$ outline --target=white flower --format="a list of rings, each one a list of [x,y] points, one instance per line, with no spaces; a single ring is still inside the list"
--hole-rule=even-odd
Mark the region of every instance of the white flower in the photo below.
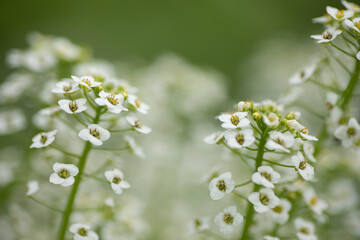
[[[212,179],[209,185],[210,197],[214,200],[218,200],[222,198],[227,194],[233,191],[235,186],[235,183],[233,179],[232,180],[232,176],[231,172],[226,172],[217,177],[213,179]]]
[[[61,109],[67,113],[72,114],[74,114],[82,112],[86,110],[88,108],[85,106],[86,100],[85,98],[81,98],[79,99],[73,100],[63,99],[59,100],[58,103]]]
[[[145,114],[147,114],[150,107],[146,104],[141,101],[136,95],[129,94],[127,100],[138,112]]]
[[[78,135],[80,138],[86,141],[89,141],[94,145],[98,146],[102,145],[104,141],[108,140],[110,137],[110,132],[107,130],[96,124],[91,124],[86,128],[81,130]]]
[[[27,190],[26,194],[27,196],[31,196],[35,194],[37,191],[38,193],[39,187],[39,182],[35,180],[31,180],[33,181],[29,181],[27,184]]]
[[[289,212],[291,208],[291,203],[286,199],[280,199],[280,201],[278,205],[271,209],[271,211],[268,211],[268,214],[272,220],[279,224],[284,224],[288,221],[289,217]]]
[[[326,105],[329,110],[330,110],[334,108],[339,98],[338,94],[337,94],[333,92],[328,92],[326,95],[325,107]]]
[[[56,83],[56,87],[52,89],[52,92],[55,93],[69,94],[77,91],[78,89],[79,91],[79,83],[75,82],[70,79],[64,79],[61,81]]]
[[[317,240],[317,238],[315,234],[315,229],[314,224],[308,221],[306,221],[301,218],[296,218],[294,222],[294,225],[297,231],[297,234],[296,234],[299,239],[300,240]]]
[[[22,73],[14,73],[7,77],[5,81],[1,83],[0,88],[0,103],[6,103],[13,102],[19,99],[20,99],[26,94],[28,89],[32,86],[33,82],[33,78],[30,74]]]
[[[52,130],[54,131],[47,132],[43,132],[38,134],[32,138],[33,143],[32,144],[30,147],[31,148],[42,148],[47,146],[51,144],[55,139],[55,135],[57,132],[57,130]]]
[[[282,133],[277,131],[273,131],[269,133],[269,138],[266,144],[266,148],[270,149],[271,150],[275,150],[285,152],[290,152],[289,148],[295,143],[294,137],[288,132]]]
[[[99,94],[100,98],[96,98],[95,101],[98,105],[102,106],[106,106],[110,112],[115,113],[121,113],[121,111],[127,111],[129,110],[122,106],[122,105],[124,101],[124,96],[121,94],[116,95],[112,93],[106,93],[105,91],[101,91]]]
[[[251,193],[248,197],[248,199],[254,206],[255,211],[261,213],[266,212],[271,209],[275,207],[279,204],[280,200],[274,193],[272,189],[266,188],[262,188],[259,192],[255,192]]]
[[[115,203],[114,198],[110,197],[106,199],[105,198],[104,204],[110,207],[115,207]]]
[[[291,157],[291,159],[295,167],[298,171],[301,176],[306,180],[309,181],[313,180],[314,176],[314,168],[305,161],[304,157],[300,151],[298,151],[298,154]]]
[[[220,228],[220,232],[224,234],[229,234],[233,231],[236,226],[240,225],[243,221],[243,217],[239,212],[238,214],[236,206],[231,206],[226,208],[216,216],[214,220],[215,224],[219,226]]]
[[[360,5],[358,4],[357,4],[343,0],[341,2],[347,9],[352,10],[355,12],[360,13]]]
[[[26,128],[27,124],[27,120],[26,117],[23,112],[19,109],[14,109],[14,108],[11,110],[7,110],[0,112],[0,135],[3,135],[12,134],[16,132],[20,131]]]
[[[287,124],[290,130],[297,132],[300,136],[306,140],[313,141],[317,141],[319,140],[315,137],[311,135],[309,135],[309,132],[307,128],[300,124],[297,120],[293,119],[291,120],[287,120]]]
[[[84,76],[79,78],[75,76],[71,76],[75,83],[77,83],[81,86],[85,87],[85,89],[91,90],[91,88],[100,86],[101,84],[100,82],[96,82],[92,76]]]
[[[252,107],[253,103],[251,102],[244,101],[240,101],[236,106],[239,112],[245,112],[247,111]]]
[[[311,142],[306,141],[303,145],[303,150],[305,155],[310,161],[315,162],[316,162],[316,160],[314,156],[314,151],[315,151],[314,147]]]
[[[98,240],[99,238],[97,234],[93,231],[89,229],[91,229],[89,225],[77,223],[70,226],[69,231],[74,234],[74,240]]]
[[[342,33],[342,31],[341,30],[337,30],[334,28],[328,28],[328,29],[324,31],[321,35],[311,35],[311,38],[318,40],[317,43],[328,43],[333,41],[336,37]]]
[[[254,137],[252,129],[243,129],[239,131],[229,131],[224,134],[226,140],[229,147],[239,149],[251,146],[255,141],[255,137]]]
[[[274,188],[274,184],[279,182],[280,178],[280,174],[273,170],[272,167],[268,166],[260,166],[257,170],[252,176],[252,181],[257,184],[260,185],[261,185],[267,188]]]
[[[67,61],[73,61],[79,59],[81,55],[81,49],[66,38],[55,38],[53,42],[53,47],[54,51],[58,57]]]
[[[60,184],[65,187],[72,185],[75,181],[74,175],[75,176],[79,173],[78,167],[72,164],[55,163],[53,166],[54,174],[53,172],[50,176],[49,181],[54,184]]]
[[[208,217],[203,217],[201,218],[197,218],[190,221],[187,226],[188,228],[188,236],[189,236],[197,232],[203,231],[209,229],[209,223],[208,225],[209,219]]]
[[[340,10],[336,8],[328,6],[326,8],[327,13],[333,18],[338,21],[341,21],[345,19],[350,18],[354,15],[354,12],[351,10]]]
[[[359,61],[360,59],[360,51],[356,54],[356,57]]]
[[[324,200],[318,198],[313,188],[309,187],[307,188],[306,188],[303,194],[304,199],[306,203],[314,213],[320,216],[322,216],[324,210],[327,209],[328,205]]]
[[[208,144],[210,144],[221,143],[219,142],[223,139],[224,135],[225,132],[221,132],[220,131],[213,133],[203,139],[204,142]]]
[[[126,120],[129,122],[133,129],[139,132],[144,134],[148,134],[152,131],[150,127],[146,126],[141,124],[140,120],[133,116],[126,116]]]
[[[126,135],[125,134],[124,139],[132,152],[137,156],[142,159],[144,159],[146,157],[143,151],[143,150],[137,143],[133,137]]]
[[[356,119],[355,118],[351,118],[348,123],[347,125],[342,125],[338,127],[335,131],[335,137],[341,140],[344,147],[348,148],[352,146],[354,142],[360,138],[360,127]]]
[[[346,19],[344,22],[345,24],[359,34],[360,34],[360,18],[353,18],[355,19],[351,20]]]
[[[306,66],[306,67],[296,73],[290,78],[289,83],[294,85],[297,84],[301,84],[303,83],[311,77],[314,73],[317,67],[314,63],[313,65]]]
[[[323,15],[325,16],[316,17],[318,18],[313,18],[312,21],[314,23],[328,24],[332,21],[332,17],[328,14]]]
[[[264,240],[281,240],[279,238],[266,235],[265,237],[264,235]]]
[[[123,189],[127,189],[130,188],[130,184],[127,182],[123,180],[124,176],[122,172],[119,169],[115,168],[114,170],[110,170],[105,172],[104,174],[106,178],[111,184],[111,186],[114,192],[119,195],[123,192]]]
[[[277,128],[279,126],[280,122],[279,123],[279,118],[275,113],[271,112],[267,115],[269,116],[263,115],[263,121],[268,127],[273,128]]]
[[[218,116],[218,119],[222,122],[223,122],[221,126],[222,127],[226,129],[233,129],[246,127],[250,125],[250,122],[246,117],[248,113],[246,112],[237,112],[233,114],[227,114],[225,113]]]

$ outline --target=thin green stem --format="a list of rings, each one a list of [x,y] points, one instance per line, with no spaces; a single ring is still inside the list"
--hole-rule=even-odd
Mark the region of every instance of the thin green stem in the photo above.
[[[124,132],[132,130],[132,128],[128,128],[126,129],[120,129],[108,130],[111,132]]]
[[[83,92],[85,97],[92,108],[97,111],[97,107],[93,104],[91,99],[89,97],[85,89],[83,89]]]
[[[358,46],[353,42],[347,38],[343,35],[341,35],[343,39],[346,43],[350,43],[351,45],[357,49],[358,49]]]
[[[355,87],[359,79],[360,69],[360,61],[356,60],[354,71],[348,84],[348,85],[342,94],[340,99],[342,99],[341,108],[344,110],[349,102],[351,98]]]
[[[281,164],[270,160],[263,159],[263,161],[276,165],[289,168],[296,168],[294,166],[290,165]]]
[[[351,72],[340,59],[335,56],[329,48],[326,48],[331,56],[332,57],[333,57],[336,62],[350,75],[351,75]]]
[[[249,239],[249,236],[248,236],[251,223],[252,223],[254,213],[254,209],[253,205],[249,202],[247,203],[246,218],[242,233],[241,240],[245,240]],[[263,159],[263,158],[265,151],[265,146],[268,135],[268,132],[266,128],[262,134],[261,133],[261,138],[259,144],[259,150],[257,154],[256,161],[256,166],[255,171],[261,166]],[[260,188],[260,185],[254,184],[253,192],[258,192]]]
[[[337,92],[338,94],[339,90],[333,87],[317,81],[313,80],[314,79],[309,79],[308,82],[312,83],[326,90],[331,90],[329,91]]]
[[[94,175],[89,174],[85,173],[83,173],[83,175],[89,178],[95,179],[96,180],[100,182],[109,183],[107,180],[101,178]]]
[[[329,44],[334,47],[334,48],[350,57],[355,58],[356,59],[355,55],[352,54],[338,47],[332,43]]]
[[[242,154],[234,149],[233,149],[226,144],[224,142],[223,145],[234,153],[238,155],[239,157],[240,155],[240,159],[248,166],[250,170],[253,170],[249,163],[245,160],[247,159],[244,159]]]
[[[77,158],[80,158],[80,156],[66,151],[62,149],[60,149],[60,148],[53,145],[50,145],[50,147],[51,147],[63,153],[63,154]]]
[[[100,147],[102,148],[93,148],[94,150],[107,151],[123,151],[128,149],[128,147],[118,148],[114,149],[116,148],[106,148]]]
[[[44,202],[43,201],[36,198],[32,196],[29,196],[29,198],[33,200],[35,202],[45,207],[47,207],[47,208],[56,212],[62,213],[63,212],[62,210],[52,206]]]
[[[233,191],[233,194],[236,195],[236,196],[241,198],[247,201],[248,201],[247,197],[235,191]]]
[[[252,182],[253,181],[249,180],[245,182],[237,185],[235,185],[235,189],[236,188],[247,185],[248,184]]]
[[[86,127],[89,126],[87,124],[80,120],[76,114],[73,114],[73,115],[77,121]]]

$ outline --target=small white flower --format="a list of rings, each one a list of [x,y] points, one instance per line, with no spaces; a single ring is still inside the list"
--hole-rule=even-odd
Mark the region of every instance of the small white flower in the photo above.
[[[280,179],[280,174],[273,170],[272,167],[268,166],[260,166],[257,170],[252,176],[252,181],[257,184],[260,185],[261,185],[267,188],[274,188],[274,184],[278,183]]]
[[[264,240],[281,240],[279,238],[270,236],[266,235],[268,236],[264,236]]]
[[[272,189],[266,188],[262,188],[259,192],[255,192],[251,193],[248,197],[248,199],[254,206],[255,211],[261,213],[266,212],[271,209],[275,207],[279,204],[280,200],[274,193]]]
[[[337,94],[333,92],[328,92],[326,95],[326,97],[325,106],[330,110],[334,108],[339,98],[338,94]]]
[[[268,211],[268,214],[272,220],[279,224],[284,224],[288,221],[289,217],[289,212],[291,208],[291,203],[286,199],[280,199],[280,201],[278,205],[271,209],[271,211]]]
[[[115,207],[115,203],[114,198],[110,197],[106,199],[105,199],[104,203],[106,203],[104,204],[110,207]]]
[[[127,189],[130,188],[130,184],[127,182],[123,180],[124,176],[122,172],[119,169],[115,168],[114,170],[110,170],[105,172],[104,174],[106,178],[111,184],[111,186],[114,192],[119,195],[123,192],[123,189]]]
[[[254,137],[252,129],[243,129],[239,131],[229,131],[224,134],[226,140],[229,147],[239,149],[251,146],[255,141],[255,137]]]
[[[335,131],[335,137],[341,140],[344,147],[348,148],[352,146],[354,142],[360,138],[360,127],[356,119],[355,118],[351,118],[348,123],[347,125],[342,125],[338,127]]]
[[[360,18],[353,18],[355,19],[351,20],[346,19],[344,22],[345,24],[359,34],[360,34]]]
[[[315,234],[315,229],[314,224],[301,218],[296,218],[294,222],[294,225],[297,231],[297,234],[296,234],[299,239],[300,240],[317,240],[317,238]]]
[[[287,120],[287,124],[290,130],[297,132],[300,136],[306,140],[313,141],[318,141],[318,139],[314,136],[310,135],[308,129],[298,122],[297,120],[293,119],[291,120]]]
[[[86,128],[81,130],[78,135],[80,138],[86,141],[89,141],[94,145],[98,146],[102,145],[104,141],[108,140],[110,137],[110,132],[107,130],[96,124],[91,124]]]
[[[33,143],[31,144],[30,148],[42,148],[47,146],[51,144],[55,139],[55,135],[57,132],[57,130],[52,130],[54,131],[47,132],[43,132],[38,134],[32,138]]]
[[[89,225],[77,223],[70,226],[70,232],[74,234],[74,240],[98,240],[99,238],[97,234],[93,231],[89,229],[91,229]]]
[[[350,10],[340,10],[336,8],[328,6],[326,8],[327,13],[333,18],[338,21],[341,21],[345,19],[350,18],[354,15],[354,11]]]
[[[129,147],[132,152],[137,156],[142,159],[144,159],[146,156],[143,151],[143,150],[137,143],[133,137],[126,135],[125,134],[124,139],[125,141]]]
[[[145,114],[147,114],[150,107],[146,104],[141,101],[136,95],[130,94],[129,93],[127,100],[138,112]]]
[[[290,148],[295,142],[293,135],[288,132],[282,133],[277,131],[273,131],[269,133],[269,138],[266,144],[266,148],[267,148],[271,150],[275,150],[285,152],[289,152],[291,151],[287,148]]]
[[[49,181],[54,184],[60,184],[65,187],[72,185],[75,181],[74,175],[75,176],[79,173],[78,167],[72,164],[55,163],[53,166],[54,174],[53,172],[50,176]]]
[[[55,93],[69,94],[77,91],[78,89],[79,91],[79,85],[78,83],[73,81],[70,79],[64,79],[61,81],[56,83],[56,87],[52,89],[52,92]]]
[[[53,47],[54,51],[58,57],[67,61],[74,61],[80,58],[81,54],[81,49],[66,38],[55,38],[53,42]]]
[[[122,105],[124,101],[124,96],[121,94],[116,95],[112,93],[106,93],[105,91],[101,91],[99,94],[100,98],[96,98],[95,101],[98,105],[102,106],[106,106],[110,112],[115,113],[121,113],[121,111],[127,111],[129,110],[122,106]]]
[[[324,31],[321,35],[311,35],[311,39],[312,38],[319,41],[316,42],[319,43],[328,43],[333,41],[336,37],[342,33],[342,31],[341,30],[337,30],[334,28],[328,28],[328,29]]]
[[[246,112],[237,112],[233,114],[227,114],[225,113],[218,116],[218,119],[222,122],[223,122],[221,126],[222,127],[226,129],[233,129],[246,127],[250,125],[250,122],[246,117],[248,113]]]
[[[35,194],[37,191],[38,193],[39,187],[39,182],[35,180],[31,180],[33,181],[29,181],[27,184],[27,190],[26,194],[27,196],[31,196]]]
[[[71,76],[75,83],[77,83],[81,86],[85,87],[85,89],[91,90],[91,88],[100,86],[101,84],[100,82],[96,82],[92,76],[84,76],[79,78],[75,76]]]
[[[225,132],[221,132],[219,131],[214,133],[213,133],[203,139],[204,142],[208,144],[214,144],[218,143],[223,139],[224,135]]]
[[[25,115],[20,109],[12,108],[12,110],[8,110],[2,111],[0,113],[0,135],[5,135],[12,134],[16,132],[20,131],[26,128],[27,124],[27,120]]]
[[[279,126],[280,122],[279,121],[279,117],[274,113],[272,112],[267,115],[269,116],[263,115],[263,121],[268,127],[273,128],[277,128]]]
[[[313,188],[309,187],[307,188],[306,188],[303,194],[304,199],[306,203],[314,213],[322,217],[323,211],[327,209],[328,205],[324,200],[318,198]]]
[[[232,176],[231,172],[226,172],[217,177],[213,179],[212,179],[209,185],[210,197],[214,200],[218,200],[222,198],[227,194],[233,191],[235,186],[235,183],[233,179],[232,180]]]
[[[324,16],[316,17],[318,18],[313,18],[312,21],[314,23],[318,23],[325,24],[325,25],[330,23],[333,19],[332,18],[329,14],[325,14]]]
[[[252,107],[253,103],[251,102],[244,101],[240,101],[236,106],[239,112],[245,112],[247,111]]]
[[[343,0],[341,2],[347,9],[352,10],[355,12],[360,13],[360,5],[355,3],[350,2]]]
[[[79,99],[73,100],[63,99],[59,100],[58,103],[61,109],[67,113],[72,114],[74,114],[82,112],[86,110],[88,108],[85,106],[86,100],[85,98],[81,98]]]
[[[189,236],[197,232],[200,232],[209,229],[209,218],[207,217],[203,217],[201,218],[197,218],[190,221],[187,226],[188,228],[188,236]]]
[[[314,73],[317,67],[315,64],[307,66],[301,70],[297,72],[290,78],[289,83],[294,85],[297,84],[301,84],[303,83],[311,77]]]
[[[316,162],[316,160],[314,156],[314,151],[315,151],[314,147],[311,142],[306,141],[303,145],[303,150],[305,155],[310,161],[315,162]]]
[[[291,159],[295,167],[298,171],[299,173],[305,180],[309,181],[313,180],[314,176],[314,168],[309,164],[305,161],[303,154],[299,151],[298,150],[298,154],[291,157]]]
[[[141,124],[140,120],[133,116],[126,116],[126,120],[129,122],[133,129],[137,131],[138,132],[145,134],[149,134],[152,131],[150,127],[146,126]]]
[[[215,224],[219,226],[220,228],[220,232],[224,234],[229,234],[233,231],[236,226],[240,225],[243,221],[243,217],[239,212],[238,214],[236,206],[231,206],[226,208],[216,216],[214,220]]]

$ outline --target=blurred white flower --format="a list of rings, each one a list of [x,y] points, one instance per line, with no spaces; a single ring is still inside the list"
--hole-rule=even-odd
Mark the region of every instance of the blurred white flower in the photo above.
[[[73,232],[74,236],[74,240],[98,240],[99,238],[97,234],[93,231],[89,229],[91,229],[89,225],[77,223],[72,225],[71,225],[69,229],[72,234]]]
[[[220,232],[224,234],[229,234],[233,231],[236,226],[240,225],[243,221],[243,217],[239,212],[238,214],[236,206],[230,206],[226,208],[216,216],[214,220],[215,224],[219,226],[220,228]]]
[[[133,137],[126,135],[125,134],[124,139],[125,141],[129,147],[131,152],[135,154],[137,156],[142,159],[144,159],[146,156],[143,151],[143,150],[139,144],[138,146],[138,144]]]
[[[360,137],[360,127],[358,122],[355,118],[351,118],[348,123],[347,125],[342,125],[338,127],[335,131],[335,137],[342,141],[342,145],[346,148],[353,146],[354,142],[356,142]]]
[[[289,217],[289,212],[291,208],[291,202],[286,199],[280,199],[279,204],[273,208],[269,211],[267,213],[271,219],[275,222],[279,224],[284,224],[288,221]]]
[[[278,127],[280,123],[279,120],[279,118],[275,113],[271,112],[267,115],[263,115],[263,121],[268,127],[273,128],[273,129]]]
[[[203,231],[209,229],[209,217],[203,217],[201,218],[197,218],[192,220],[187,224],[188,232],[188,236],[193,235],[195,233]]]
[[[331,16],[329,14],[325,14],[324,16],[317,17],[312,19],[312,22],[315,23],[320,23],[326,25],[330,23],[331,23],[332,19],[333,20]]]
[[[91,90],[91,88],[100,86],[101,84],[100,82],[96,82],[92,76],[86,76],[80,77],[80,78],[75,76],[71,76],[71,77],[75,83],[79,84],[79,86],[83,86],[86,89]]]
[[[13,73],[5,79],[5,80],[0,86],[0,103],[7,103],[16,101],[22,97],[32,84],[33,82],[32,76],[30,74],[22,73]]]
[[[255,137],[254,137],[252,129],[243,129],[239,131],[232,130],[232,131],[225,132],[224,136],[226,140],[229,147],[239,149],[251,146],[255,141]]]
[[[66,38],[58,37],[53,40],[53,49],[56,55],[61,59],[68,61],[74,61],[80,58],[81,54],[81,48],[74,44]]]
[[[325,106],[330,110],[334,108],[339,98],[338,94],[337,94],[333,92],[327,92],[326,97]]]
[[[217,131],[219,132],[215,132],[204,138],[203,141],[208,144],[214,144],[218,143],[223,139],[224,135],[225,132],[223,132]]]
[[[217,177],[213,179],[212,179],[209,185],[210,197],[214,200],[218,200],[222,198],[227,194],[233,191],[235,186],[235,183],[233,179],[232,180],[232,176],[231,172],[226,172]]]
[[[79,83],[75,82],[70,79],[64,79],[61,81],[56,83],[56,87],[52,89],[52,92],[55,93],[69,94],[77,91],[78,89],[79,91]]]
[[[345,19],[344,24],[348,26],[350,28],[356,32],[358,33],[356,34],[360,34],[360,18],[355,18],[351,20]]]
[[[110,197],[106,199],[105,199],[104,203],[106,203],[104,204],[110,207],[115,207],[115,203],[114,198]]]
[[[79,99],[73,100],[63,99],[59,100],[58,103],[61,109],[67,113],[72,114],[80,113],[86,110],[88,108],[85,106],[86,100],[85,98],[81,98]]]
[[[106,178],[111,184],[111,186],[114,192],[119,195],[123,192],[123,189],[127,189],[130,188],[130,184],[126,181],[123,180],[124,176],[122,172],[119,169],[115,168],[115,169],[107,171],[104,174]]]
[[[16,132],[20,131],[26,128],[27,124],[27,121],[25,116],[21,110],[15,108],[11,110],[7,110],[0,112],[0,135],[5,135],[12,134]]]
[[[27,184],[27,190],[26,194],[27,196],[31,196],[35,194],[37,191],[38,193],[39,187],[39,182],[35,180],[31,180],[33,181],[29,181]]]
[[[281,240],[279,238],[271,236],[264,236],[264,240]]]
[[[305,180],[310,181],[314,179],[314,168],[309,164],[305,161],[303,154],[299,151],[298,150],[298,154],[291,157],[292,162],[299,173]]]
[[[303,150],[306,157],[312,162],[316,162],[316,160],[314,156],[314,153],[315,149],[311,142],[305,141],[307,142],[304,142],[303,146]]]
[[[296,234],[299,239],[300,240],[317,240],[317,236],[315,234],[315,227],[313,223],[305,220],[301,218],[296,218],[294,221],[294,225],[297,231],[297,233]]]
[[[250,122],[246,117],[248,113],[246,112],[237,112],[233,114],[228,114],[226,113],[222,114],[217,117],[221,122],[223,122],[221,126],[222,127],[226,129],[233,129],[246,127],[250,125]]]
[[[79,171],[78,167],[72,164],[55,163],[53,166],[54,174],[53,172],[50,176],[49,181],[54,184],[59,184],[65,187],[71,186],[75,181],[74,175],[75,176],[77,175]]]
[[[316,42],[319,43],[328,43],[333,41],[336,37],[342,33],[342,31],[341,30],[337,30],[334,28],[328,28],[328,29],[324,31],[321,35],[311,35],[311,39],[312,38],[318,41]]]
[[[255,211],[261,213],[266,212],[275,207],[279,205],[280,199],[274,194],[273,190],[272,190],[268,188],[264,188],[259,191],[260,192],[255,192],[251,193],[248,197],[248,199],[254,206]]]
[[[236,109],[237,108],[239,112],[245,112],[249,110],[252,107],[253,103],[251,102],[245,101],[241,101],[236,105]]]
[[[304,199],[306,203],[313,212],[319,216],[321,216],[323,215],[323,211],[327,209],[328,208],[328,204],[323,200],[318,198],[313,188],[309,187],[307,187],[304,192],[303,195]]]
[[[344,1],[346,0],[341,0],[341,3],[349,10],[351,10],[357,13],[360,13],[360,5],[352,2]]]
[[[30,148],[42,148],[47,146],[51,144],[55,139],[55,135],[57,132],[57,130],[52,130],[54,131],[47,132],[43,132],[38,134],[32,138],[33,143],[31,144]]]
[[[110,137],[110,132],[107,130],[96,124],[92,124],[88,125],[88,128],[83,129],[79,132],[78,136],[82,139],[86,141],[90,141],[93,145],[99,146],[103,144],[103,142],[109,139]]]
[[[253,173],[252,177],[252,181],[257,184],[260,185],[261,185],[267,188],[274,188],[274,184],[278,183],[280,179],[280,174],[273,170],[272,167],[268,166],[260,166],[257,170],[257,172]]]
[[[147,134],[148,134],[152,131],[150,127],[143,125],[142,124],[139,119],[138,119],[134,116],[126,116],[126,119],[130,124],[134,130],[140,133]]]
[[[310,65],[305,67],[301,70],[297,72],[290,78],[289,83],[294,85],[297,84],[301,84],[305,82],[307,80],[312,77],[314,73],[317,68],[318,67],[314,64]]]
[[[138,112],[145,114],[147,114],[150,107],[146,104],[141,101],[136,95],[130,94],[129,93],[127,100]]]
[[[328,6],[326,8],[327,13],[336,20],[339,21],[341,21],[345,19],[350,18],[354,15],[354,11],[350,10],[340,10],[336,8]]]
[[[102,90],[99,94],[100,98],[96,98],[95,101],[99,106],[106,106],[110,112],[118,114],[122,112],[120,111],[127,111],[129,110],[122,106],[122,105],[124,101],[124,96],[121,94],[116,95],[112,93],[107,93],[103,91]]]
[[[267,140],[266,147],[267,148],[271,150],[273,150],[285,152],[289,152],[291,151],[287,148],[290,148],[295,142],[293,135],[288,132],[283,133],[278,131],[271,131],[269,135],[269,139]]]

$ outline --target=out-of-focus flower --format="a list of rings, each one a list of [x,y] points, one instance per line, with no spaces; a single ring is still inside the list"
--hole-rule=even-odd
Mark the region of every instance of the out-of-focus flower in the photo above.
[[[359,34],[360,34],[360,18],[353,18],[355,19],[351,20],[346,19],[344,22],[345,24]]]
[[[284,224],[288,221],[289,217],[289,212],[291,208],[291,203],[286,199],[280,199],[279,204],[273,208],[269,211],[267,213],[273,221],[279,224]]]
[[[61,59],[68,61],[74,61],[79,59],[81,55],[81,48],[76,45],[72,43],[72,42],[65,38],[57,37],[59,38],[55,38],[53,42],[53,49],[56,55]]]
[[[348,18],[350,18],[354,15],[354,11],[350,10],[340,10],[336,8],[328,6],[326,8],[327,13],[333,18],[338,21],[342,21]]]
[[[273,170],[272,167],[268,166],[262,166],[257,169],[257,171],[252,176],[252,181],[257,184],[260,185],[261,185],[267,188],[274,188],[274,184],[278,183],[280,179],[280,174]]]
[[[130,94],[129,93],[127,100],[138,112],[145,114],[147,114],[150,107],[146,104],[141,101],[136,95]]]
[[[86,128],[81,130],[78,135],[80,138],[86,141],[89,141],[94,145],[98,146],[102,145],[104,141],[108,140],[110,137],[110,132],[107,130],[96,124],[91,124]]]
[[[79,86],[83,86],[86,89],[91,90],[91,88],[100,86],[101,84],[100,82],[96,82],[92,76],[86,76],[80,77],[80,78],[75,76],[71,76],[71,77],[75,83],[79,84]]]
[[[0,86],[0,103],[6,103],[13,102],[17,100],[23,96],[26,90],[30,87],[33,82],[32,76],[30,74],[22,73],[14,73],[7,77],[6,79]]]
[[[56,83],[56,87],[52,89],[52,92],[55,93],[69,94],[77,91],[78,89],[79,91],[79,84],[70,79],[64,79],[61,81]]]
[[[239,131],[232,130],[225,133],[224,136],[226,140],[229,147],[239,149],[251,146],[255,141],[255,137],[254,137],[252,129],[243,129]]]
[[[346,0],[341,0],[341,3],[348,9],[353,11],[357,13],[360,13],[360,5],[352,2],[344,1]]]
[[[188,228],[188,234],[189,236],[194,234],[195,233],[203,231],[209,229],[209,217],[204,217],[200,218],[197,218],[190,221],[187,226]]]
[[[324,200],[318,198],[313,188],[309,187],[307,188],[306,188],[303,194],[304,199],[306,203],[310,208],[313,212],[319,216],[322,216],[324,210],[327,209],[328,205],[327,204]]]
[[[51,144],[55,139],[55,135],[57,132],[57,130],[52,130],[54,131],[47,132],[43,132],[38,134],[32,138],[33,143],[32,144],[30,147],[31,148],[42,148],[47,146]]]
[[[292,84],[301,84],[305,82],[307,80],[312,77],[317,68],[318,67],[314,64],[310,65],[305,67],[301,70],[297,72],[290,78],[289,83]]]
[[[359,140],[360,136],[360,127],[356,119],[355,118],[351,118],[348,123],[347,125],[342,125],[338,127],[335,131],[335,137],[342,141],[342,145],[347,148],[351,147],[354,143],[357,144],[356,141]]]
[[[294,225],[297,231],[297,234],[296,234],[299,239],[300,240],[317,240],[317,236],[315,234],[315,228],[314,224],[301,218],[296,218],[294,222]]]
[[[26,118],[23,113],[20,109],[13,109],[11,110],[7,110],[0,112],[0,135],[6,135],[15,133],[22,130],[26,128],[27,124],[27,122]]]
[[[115,169],[107,171],[104,174],[106,178],[111,184],[111,186],[114,192],[119,195],[123,192],[123,189],[126,189],[130,188],[130,184],[128,182],[124,180],[124,176],[122,172],[118,169],[115,168]]]
[[[134,116],[126,116],[126,119],[130,124],[134,130],[140,133],[147,134],[148,134],[152,131],[151,128],[142,124],[139,119],[138,119]]]
[[[279,204],[280,200],[274,193],[271,189],[266,188],[262,188],[259,192],[255,192],[251,193],[248,197],[248,199],[254,206],[255,211],[261,213],[266,212],[275,207]]]
[[[314,156],[314,153],[315,149],[311,142],[306,141],[303,145],[303,150],[305,155],[310,161],[315,162],[316,162],[316,160]]]
[[[214,220],[215,224],[219,226],[220,228],[220,232],[224,234],[229,234],[233,231],[236,226],[240,225],[243,221],[243,217],[239,212],[238,214],[236,206],[231,206],[226,208],[216,216]]]
[[[336,37],[342,33],[342,31],[341,30],[337,30],[334,28],[330,28],[326,30],[320,35],[311,35],[311,39],[312,38],[319,41],[316,42],[319,43],[328,43],[333,41]]]
[[[208,144],[214,144],[218,143],[223,139],[224,135],[225,132],[223,132],[217,131],[219,132],[215,132],[204,138],[203,141]]]
[[[80,113],[86,110],[88,108],[85,106],[86,100],[85,98],[81,98],[79,99],[73,100],[63,99],[59,100],[58,103],[61,109],[67,113],[72,114]]]
[[[89,225],[77,223],[72,225],[71,225],[69,229],[72,234],[73,232],[74,236],[74,240],[98,240],[99,238],[97,234],[93,231],[89,229],[91,229]]]
[[[285,152],[290,152],[289,148],[295,143],[294,137],[288,132],[282,133],[278,131],[271,131],[269,135],[269,139],[266,144],[266,147],[271,150],[275,150]]]
[[[125,137],[124,135],[124,139],[129,147],[131,151],[132,152],[137,156],[142,159],[144,159],[146,156],[143,151],[143,150],[140,145],[138,145],[134,138],[130,136],[126,135]]]
[[[33,181],[29,181],[27,184],[27,190],[26,194],[27,196],[31,196],[35,194],[37,191],[38,193],[39,187],[39,182],[35,180],[31,180]]]
[[[233,191],[235,184],[234,179],[233,181],[231,172],[226,172],[217,177],[213,179],[212,179],[209,185],[210,197],[214,200],[218,200],[222,198],[227,194]]]
[[[298,154],[291,157],[291,159],[295,167],[298,171],[301,176],[306,180],[309,181],[313,180],[314,176],[314,168],[309,164],[305,161],[303,154],[299,151],[298,150]]]
[[[78,174],[79,170],[75,165],[71,164],[55,163],[53,166],[54,174],[53,172],[50,176],[49,181],[54,184],[59,184],[65,187],[71,186],[75,181],[74,175],[75,176]]]

